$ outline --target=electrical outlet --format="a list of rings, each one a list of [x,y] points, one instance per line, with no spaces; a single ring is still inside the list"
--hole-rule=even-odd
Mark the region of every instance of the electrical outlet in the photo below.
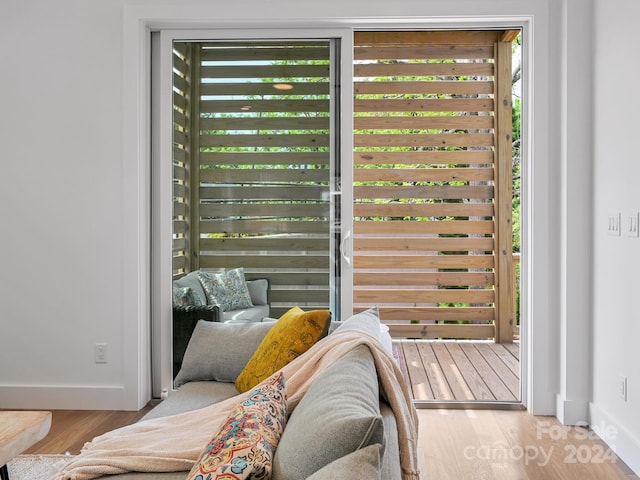
[[[608,215],[608,223],[607,232],[609,236],[620,236],[621,232],[621,215],[618,211],[618,213]]]
[[[630,237],[640,237],[640,212],[635,212],[628,215],[626,220],[627,236]]]
[[[108,363],[108,343],[96,343],[94,352],[95,358],[95,363]]]
[[[627,400],[627,377],[623,375],[620,375],[618,381],[618,390],[619,396],[622,400],[626,402]]]

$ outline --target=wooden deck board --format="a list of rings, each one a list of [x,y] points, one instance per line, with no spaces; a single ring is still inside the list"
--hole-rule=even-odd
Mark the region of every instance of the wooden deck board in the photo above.
[[[433,395],[422,359],[416,345],[412,342],[407,342],[403,347],[408,374],[411,383],[411,387],[414,397],[433,399]]]
[[[493,397],[492,400],[515,401],[517,400],[486,360],[479,352],[473,343],[460,342],[460,347],[465,353],[487,385],[491,392]]]
[[[517,360],[519,363],[520,353],[520,347],[519,343],[518,343],[512,342],[514,343],[507,343],[503,344],[504,347],[511,352],[511,353]]]
[[[445,344],[456,365],[459,369],[469,388],[473,394],[473,399],[478,400],[495,400],[495,397],[484,380],[470,360],[457,342],[446,342]]]
[[[504,344],[498,344],[492,349],[495,354],[499,356],[506,366],[517,376],[519,375],[519,368],[520,370],[519,360],[506,348]]]
[[[497,344],[485,341],[453,340],[442,341],[430,340],[394,339],[393,343],[394,355],[413,394],[415,400],[428,401],[496,401],[513,402],[519,400],[520,385],[519,380],[519,344]]]
[[[479,343],[475,346],[484,357],[514,396],[519,397],[520,386],[519,383],[519,376],[513,372],[511,366],[507,365],[503,363],[504,357],[497,354],[495,347],[500,347],[500,345],[484,343]]]
[[[433,398],[425,398],[425,400],[452,400],[455,398],[439,362],[432,348],[431,343],[427,342],[417,342],[410,340],[407,342],[415,342],[422,358],[423,364],[432,389]]]
[[[450,388],[454,395],[454,399],[473,400],[474,398],[473,394],[466,382],[460,371],[460,369],[451,356],[447,348],[443,342],[433,342],[432,345],[433,350],[441,366]]]

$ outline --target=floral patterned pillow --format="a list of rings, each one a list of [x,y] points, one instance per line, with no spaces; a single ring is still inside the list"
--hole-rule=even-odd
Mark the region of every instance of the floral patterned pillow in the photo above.
[[[218,433],[213,437],[188,475],[186,480],[266,480],[271,478],[272,462],[274,453],[287,421],[287,407],[284,375],[280,371],[257,386],[244,401],[234,408],[229,416],[223,423]]]
[[[191,287],[179,287],[173,286],[173,305],[178,306],[197,306],[201,305],[199,297],[195,295]]]
[[[253,307],[248,287],[245,280],[243,268],[236,268],[220,273],[212,273],[199,271],[198,275],[201,282],[207,298],[207,303],[211,305],[219,305],[222,311],[229,311]]]

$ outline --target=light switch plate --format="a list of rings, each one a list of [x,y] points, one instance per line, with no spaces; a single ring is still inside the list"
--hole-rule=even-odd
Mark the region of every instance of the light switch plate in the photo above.
[[[618,211],[618,213],[613,213],[608,215],[607,220],[607,232],[609,236],[621,236],[621,215]]]
[[[628,215],[626,219],[626,225],[625,225],[628,238],[629,237],[633,237],[637,238],[640,237],[640,212],[635,212]]]

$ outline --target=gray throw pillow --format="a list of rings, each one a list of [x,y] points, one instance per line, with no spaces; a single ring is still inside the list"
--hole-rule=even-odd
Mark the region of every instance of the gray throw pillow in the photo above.
[[[381,339],[380,322],[378,308],[377,306],[353,315],[343,322],[336,322],[338,325],[335,331],[350,329],[360,330],[370,334],[370,335],[379,340]]]
[[[254,306],[259,305],[267,305],[268,303],[267,295],[268,293],[269,284],[267,279],[255,279],[246,282],[249,292],[251,300]]]
[[[379,394],[377,374],[370,350],[367,346],[359,346],[339,359],[319,375],[291,414],[286,428],[282,436],[274,457],[272,476],[272,480],[296,480],[310,476],[328,464],[357,450],[373,444],[384,444],[383,424],[379,407]]]
[[[173,306],[196,306],[197,298],[193,291],[191,287],[179,287],[173,286]]]
[[[184,288],[190,288],[192,292],[193,297],[191,305],[199,306],[207,304],[205,293],[201,283],[198,276],[198,271],[194,272],[191,272],[185,276],[173,282],[173,287]]]
[[[310,476],[307,480],[333,480],[338,479],[361,480],[381,480],[381,450],[382,446],[379,444],[374,444],[363,448],[336,460]]]
[[[270,322],[231,324],[204,321],[200,320],[197,324],[187,346],[181,368],[174,382],[176,388],[185,383],[195,381],[209,381],[234,382],[274,323]]]

